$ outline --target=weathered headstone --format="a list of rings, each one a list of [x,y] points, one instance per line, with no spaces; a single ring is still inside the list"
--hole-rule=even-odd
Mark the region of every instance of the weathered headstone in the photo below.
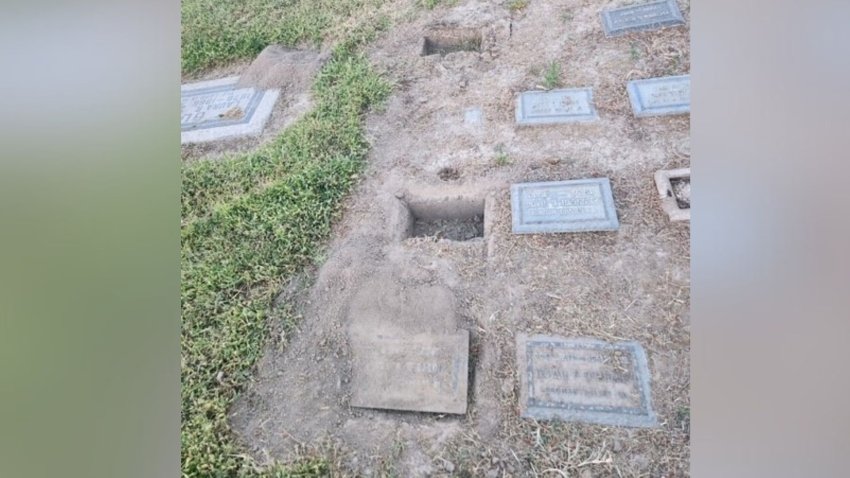
[[[690,112],[690,75],[682,75],[639,80],[635,80],[628,82],[627,88],[634,115],[638,117],[684,114]]]
[[[238,77],[221,79],[185,85],[181,86],[181,143],[192,143],[224,139],[229,137],[259,135],[272,111],[279,94],[279,90],[260,90],[253,88],[236,88]]]
[[[648,30],[684,24],[684,19],[675,0],[660,0],[647,3],[606,10],[601,13],[603,26],[607,36],[616,36],[631,32]]]
[[[351,405],[355,407],[456,414],[465,414],[467,409],[467,383],[469,334],[467,330],[453,335],[418,335],[406,337],[377,337],[373,339],[352,341],[354,361],[352,383],[353,387]]]
[[[520,399],[521,417],[547,420],[557,419],[615,426],[648,427],[655,426],[657,421],[651,405],[651,394],[646,356],[641,346],[635,342],[610,343],[592,339],[566,339],[558,337],[517,335],[517,363],[520,376]]]
[[[549,233],[570,232],[613,231],[619,228],[610,182],[608,178],[594,178],[564,181],[512,184],[511,189],[512,221],[512,233]]]
[[[593,121],[598,119],[598,114],[593,104],[592,88],[583,88],[565,89],[546,91],[530,91],[521,93],[517,99],[516,112],[516,120],[519,125],[555,124]]]
[[[655,173],[655,181],[658,192],[661,199],[662,208],[668,215],[671,221],[690,221],[690,168],[681,168],[672,170],[660,170]]]

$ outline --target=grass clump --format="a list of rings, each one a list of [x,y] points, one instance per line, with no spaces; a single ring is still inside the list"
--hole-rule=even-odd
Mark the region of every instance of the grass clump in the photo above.
[[[543,83],[544,87],[549,90],[557,88],[562,85],[560,77],[561,77],[561,67],[559,63],[552,61],[546,68],[544,72]]]
[[[632,42],[631,44],[630,42],[630,56],[633,61],[638,61],[641,57],[641,52],[636,42]]]
[[[517,12],[522,10],[526,8],[530,2],[530,0],[511,0],[508,4],[508,9],[512,12]]]
[[[457,4],[459,0],[418,0],[418,4],[422,7],[431,10],[442,4],[449,6],[453,6]]]
[[[235,443],[227,421],[227,410],[247,382],[266,342],[272,301],[286,280],[315,259],[345,196],[361,171],[368,147],[362,128],[362,116],[369,107],[380,103],[388,94],[391,86],[373,71],[357,47],[374,35],[374,27],[354,31],[348,39],[337,46],[329,62],[321,70],[314,85],[315,109],[288,129],[276,140],[258,151],[223,161],[201,161],[184,166],[182,182],[181,281],[182,330],[181,335],[181,464],[183,477],[327,476],[330,468],[320,457],[307,457],[301,462],[261,470]],[[283,323],[295,323],[285,307],[277,311]]]
[[[504,150],[504,145],[499,144],[496,148],[496,154],[494,158],[494,164],[500,167],[510,165],[512,162],[508,154]]]

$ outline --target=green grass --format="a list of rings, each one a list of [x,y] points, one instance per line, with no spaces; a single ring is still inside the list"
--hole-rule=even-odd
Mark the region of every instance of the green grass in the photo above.
[[[362,116],[368,108],[380,103],[388,94],[391,86],[373,71],[357,47],[374,36],[376,24],[371,22],[367,27],[353,30],[335,49],[331,58],[318,75],[314,85],[315,109],[282,133],[275,141],[255,152],[221,161],[200,161],[184,166],[182,175],[181,284],[182,331],[181,336],[181,469],[184,477],[327,476],[331,471],[321,456],[305,456],[302,461],[260,470],[236,443],[227,422],[227,410],[248,381],[267,340],[272,301],[287,279],[318,258],[340,204],[361,171],[368,147],[362,128]],[[231,59],[229,55],[262,49],[261,35],[249,28],[242,44],[251,48],[226,50],[221,55],[189,53],[194,66]],[[274,310],[276,319],[287,325],[296,323],[286,306]],[[305,23],[304,35],[309,36],[320,30],[319,23]],[[265,7],[273,3],[247,1],[245,11],[257,4]],[[198,43],[184,44],[184,66],[188,51]],[[189,1],[190,5],[213,5],[217,2]]]
[[[630,45],[630,56],[633,61],[638,61],[641,57],[641,53],[638,47],[638,44],[634,42],[633,41]]]
[[[512,162],[508,154],[504,150],[504,145],[501,144],[496,147],[496,154],[493,161],[495,165],[501,167],[506,166],[511,164]]]
[[[550,90],[556,88],[560,87],[562,85],[560,77],[561,77],[561,65],[554,61],[548,65],[544,73],[543,83],[545,88]]]
[[[383,0],[181,0],[182,69],[187,73],[224,64],[236,60],[253,57],[270,44],[279,43],[289,46],[303,44],[317,46],[329,37],[343,36],[352,25],[348,22],[353,18],[362,18],[382,4]]]

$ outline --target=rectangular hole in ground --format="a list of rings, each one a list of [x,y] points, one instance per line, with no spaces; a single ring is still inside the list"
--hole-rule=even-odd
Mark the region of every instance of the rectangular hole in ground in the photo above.
[[[674,196],[680,209],[690,209],[690,177],[685,177],[683,178],[671,178],[670,181]]]
[[[450,31],[432,32],[424,37],[422,56],[425,56],[438,54],[442,56],[451,53],[463,51],[476,52],[480,52],[482,47],[482,35],[480,31],[470,30],[448,30]]]
[[[471,199],[446,199],[438,200],[419,201],[408,203],[410,219],[409,237],[428,237],[458,241],[467,241],[484,237],[484,201]]]

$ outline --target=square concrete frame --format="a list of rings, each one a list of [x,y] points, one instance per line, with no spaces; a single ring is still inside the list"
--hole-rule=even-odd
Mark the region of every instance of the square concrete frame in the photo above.
[[[278,89],[262,91],[259,95],[258,100],[252,103],[252,107],[244,119],[237,122],[228,122],[220,126],[213,126],[197,129],[181,131],[181,144],[206,142],[242,136],[259,136],[269,118],[280,93]],[[183,85],[181,87],[181,93],[201,94],[205,91],[213,92],[230,89],[235,90],[244,89],[235,87],[239,79],[238,76]],[[243,88],[248,90],[253,88]]]
[[[662,208],[669,216],[671,221],[690,221],[690,208],[686,209],[680,209],[675,197],[671,181],[673,179],[687,178],[690,179],[690,167],[670,170],[660,170],[656,172],[654,176],[656,185],[661,201]]]

